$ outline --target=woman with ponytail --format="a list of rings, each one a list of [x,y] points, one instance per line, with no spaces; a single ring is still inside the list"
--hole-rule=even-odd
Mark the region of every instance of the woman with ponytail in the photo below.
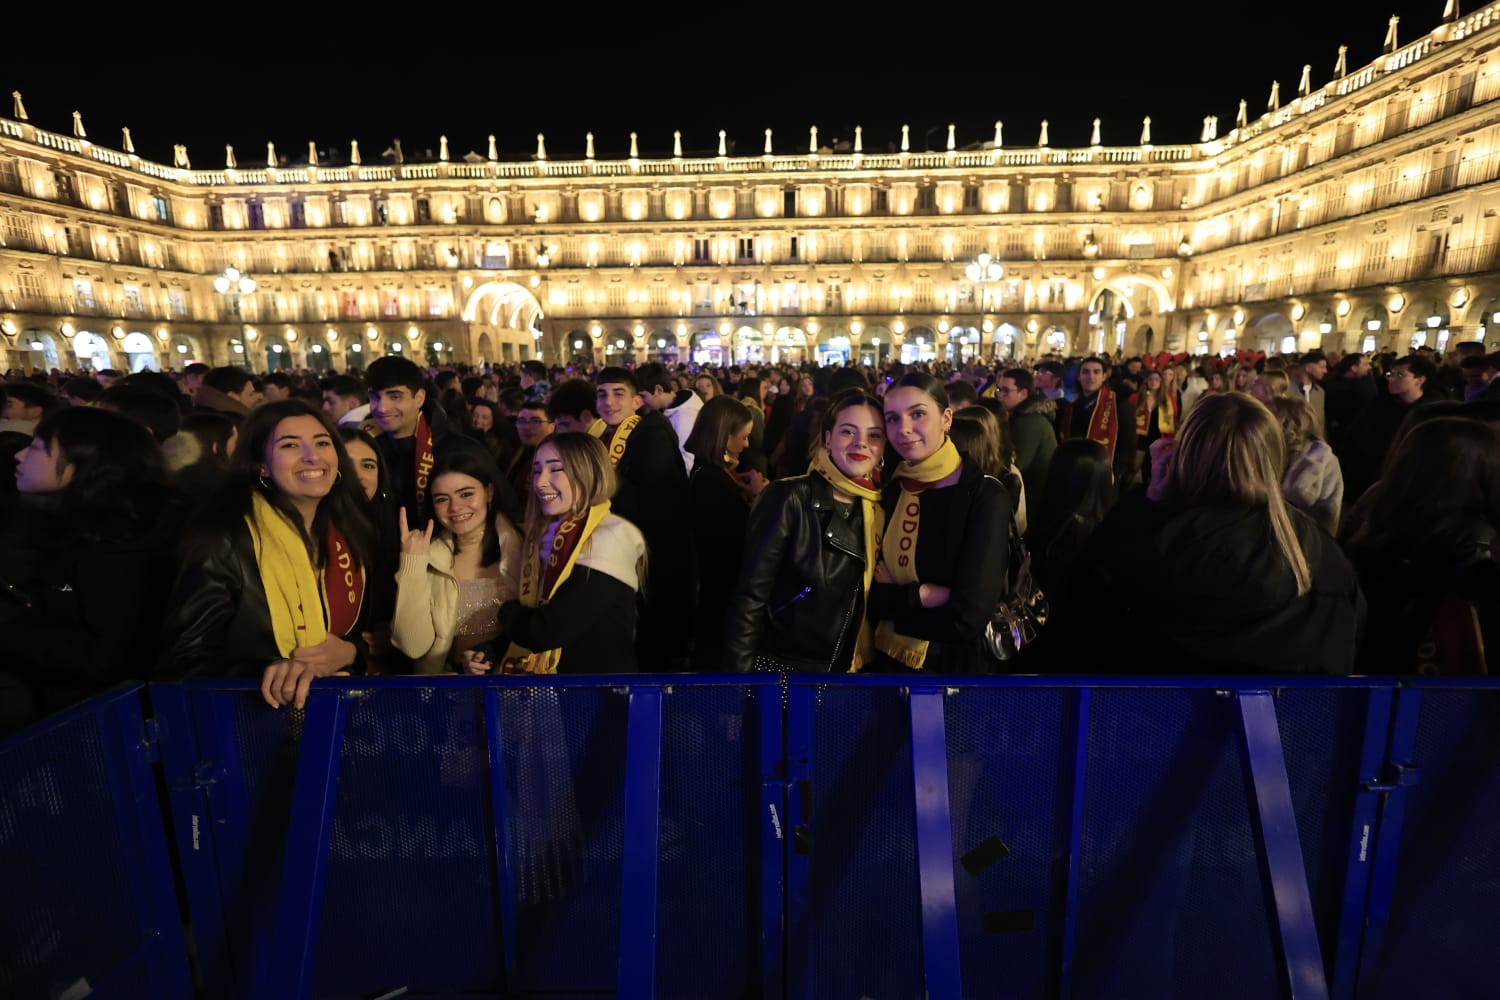
[[[911,372],[896,381],[883,395],[886,436],[901,460],[883,491],[887,525],[881,547],[881,559],[870,594],[870,612],[876,620],[874,669],[899,672],[974,673],[990,671],[996,663],[984,649],[984,631],[1007,584],[1009,528],[1015,501],[1003,484],[960,453],[949,436],[954,414],[942,384],[926,373]]]
[[[1305,514],[1284,501],[1281,486],[1286,449],[1281,425],[1264,404],[1248,394],[1231,393],[1201,398],[1190,411],[1173,442],[1159,442],[1153,449],[1152,488],[1136,492],[1113,509],[1086,542],[1073,582],[1073,604],[1099,626],[1092,633],[1124,638],[1149,627],[1152,643],[1117,642],[1105,655],[1074,657],[1074,669],[1135,672],[1228,673],[1350,673],[1362,634],[1365,604],[1354,569],[1336,543]]]
[[[729,602],[724,627],[724,669],[829,672],[858,670],[873,658],[872,632],[866,612],[867,595],[873,578],[885,519],[875,478],[883,457],[885,441],[879,399],[865,390],[850,388],[835,395],[828,403],[823,430],[807,474],[772,481],[765,487],[750,513],[743,568]]]

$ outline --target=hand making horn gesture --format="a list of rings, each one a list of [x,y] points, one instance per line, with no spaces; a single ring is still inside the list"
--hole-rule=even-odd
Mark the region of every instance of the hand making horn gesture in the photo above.
[[[402,553],[406,554],[426,556],[430,550],[430,544],[434,528],[432,519],[427,522],[425,529],[409,529],[407,524],[406,511],[403,506],[399,511],[399,528]]]

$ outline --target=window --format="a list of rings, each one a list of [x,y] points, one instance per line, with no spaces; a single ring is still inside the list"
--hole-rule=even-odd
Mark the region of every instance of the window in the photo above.
[[[795,236],[789,237],[788,251],[788,255],[791,260],[799,260],[799,237]]]
[[[360,315],[358,291],[349,290],[341,293],[341,315],[348,319],[358,319]]]
[[[306,214],[304,202],[300,200],[293,200],[290,205],[290,227],[296,229],[305,228],[306,224]]]
[[[264,213],[262,205],[258,202],[251,202],[247,204],[247,225],[249,229],[256,230],[260,230],[265,229]]]
[[[44,294],[40,275],[32,272],[18,272],[15,275],[18,298],[22,301],[31,300],[40,300]]]
[[[784,192],[783,197],[783,215],[788,218],[797,216],[796,203],[796,194],[795,190],[789,190]]]
[[[225,229],[223,208],[222,204],[217,203],[213,203],[208,206],[209,228],[215,230],[221,230]]]
[[[876,189],[873,193],[873,211],[886,214],[889,210],[889,192],[885,189]]]
[[[752,238],[739,238],[737,241],[737,257],[741,260],[755,260],[755,240]]]
[[[127,285],[122,288],[123,299],[126,311],[137,314],[144,311],[142,295],[139,286]]]
[[[347,202],[342,199],[338,199],[332,206],[334,223],[341,226],[348,225],[348,209]]]
[[[173,318],[182,318],[187,316],[187,306],[185,293],[180,289],[168,289],[167,295],[169,315]]]
[[[693,254],[692,258],[694,262],[705,263],[711,261],[710,246],[709,240],[705,238],[695,238],[693,241]]]
[[[387,199],[381,198],[376,200],[374,207],[377,224],[384,226],[388,224],[389,218],[389,207]]]
[[[170,205],[167,199],[161,196],[153,196],[153,202],[154,210],[158,221],[171,223],[171,218]]]
[[[28,217],[15,213],[7,213],[5,217],[5,241],[8,246],[35,249],[35,229],[32,220]]]
[[[92,282],[82,279],[74,279],[73,284],[76,304],[79,308],[92,310],[96,307]]]
[[[57,195],[58,200],[76,204],[76,196],[72,178],[66,174],[59,173],[54,175]]]
[[[431,213],[430,200],[426,198],[418,198],[415,203],[415,219],[418,224],[425,224],[431,222]]]
[[[399,317],[400,313],[400,306],[399,293],[394,289],[385,289],[382,293],[382,315],[389,318]]]

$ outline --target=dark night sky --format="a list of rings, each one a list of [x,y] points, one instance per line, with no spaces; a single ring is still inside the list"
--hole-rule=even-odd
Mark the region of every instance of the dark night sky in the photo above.
[[[739,155],[759,155],[769,126],[777,154],[806,151],[813,124],[823,146],[863,128],[865,151],[879,152],[899,144],[901,124],[910,124],[912,149],[944,148],[950,121],[960,146],[991,140],[995,119],[1005,122],[1005,146],[1034,146],[1046,117],[1053,147],[1085,146],[1097,115],[1104,145],[1133,145],[1150,114],[1154,144],[1197,142],[1205,115],[1218,115],[1221,135],[1232,128],[1242,97],[1252,120],[1264,112],[1275,79],[1284,105],[1294,98],[1303,65],[1311,63],[1313,88],[1329,82],[1342,43],[1352,72],[1380,55],[1389,16],[1400,15],[1399,41],[1408,44],[1439,25],[1445,0],[1260,0],[1255,6],[1183,0],[1113,3],[1107,13],[1067,4],[990,4],[980,13],[945,4],[880,10],[843,7],[837,14],[768,4],[716,15],[703,6],[680,12],[644,5],[619,14],[569,6],[564,15],[518,14],[506,4],[472,16],[463,8],[437,10],[434,24],[384,25],[368,10],[337,23],[246,20],[252,29],[205,24],[197,35],[173,37],[173,27],[130,29],[142,48],[131,53],[108,41],[55,40],[58,27],[16,38],[0,70],[0,96],[19,89],[34,125],[68,135],[77,109],[93,142],[119,149],[121,126],[130,126],[139,154],[169,164],[174,143],[186,143],[194,168],[222,168],[227,142],[243,168],[264,164],[268,140],[291,163],[304,158],[310,140],[345,157],[352,138],[369,164],[398,137],[409,159],[418,159],[447,133],[451,158],[485,150],[491,132],[504,160],[528,160],[542,131],[553,159],[580,158],[591,130],[599,158],[624,157],[634,129],[644,156],[670,154],[673,130],[682,130],[685,154],[714,152],[722,127]]]

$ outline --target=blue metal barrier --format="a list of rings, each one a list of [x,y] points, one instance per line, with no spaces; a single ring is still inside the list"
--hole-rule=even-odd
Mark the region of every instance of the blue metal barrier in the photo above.
[[[0,743],[0,979],[0,997],[47,1000],[63,995],[188,1000],[194,992],[151,759],[150,731],[143,715],[142,684],[122,686],[52,717]]]
[[[365,999],[398,991],[424,997],[907,998],[1286,997],[1385,1000],[1489,995],[1488,943],[1500,914],[1500,684],[1331,679],[806,677],[779,689],[775,676],[630,676],[578,678],[350,678],[316,683],[305,710],[269,710],[249,681],[152,685],[146,720],[139,686],[113,692],[0,744],[0,996],[52,998],[85,979],[99,997]],[[173,846],[193,945],[183,939],[168,849]],[[171,823],[166,831],[152,762],[157,749]]]
[[[799,801],[788,880],[790,997],[1314,997],[1351,995],[1341,983],[1329,994],[1331,963],[1356,951],[1368,884],[1350,858],[1363,839],[1379,792],[1366,787],[1379,773],[1395,683],[1364,680],[1277,680],[1276,685],[1225,679],[976,678],[941,687],[908,676],[794,680],[789,689],[788,740]]]
[[[195,926],[221,945],[203,957],[203,977],[228,998],[368,996],[402,988],[426,995],[684,997],[760,995],[778,995],[779,894],[762,906],[762,892],[781,868],[780,842],[763,807],[780,759],[779,696],[775,677],[634,677],[572,679],[396,678],[316,684],[303,711],[268,709],[252,684],[199,681],[152,687],[166,733],[164,753],[172,811]]]
[[[1491,957],[1500,923],[1500,682],[1486,678],[1464,683],[1450,679],[1413,682],[1398,693],[1387,767],[1372,785],[1383,796],[1368,919],[1359,972],[1359,1000],[1448,1000],[1452,998],[1494,996],[1497,991]]]

